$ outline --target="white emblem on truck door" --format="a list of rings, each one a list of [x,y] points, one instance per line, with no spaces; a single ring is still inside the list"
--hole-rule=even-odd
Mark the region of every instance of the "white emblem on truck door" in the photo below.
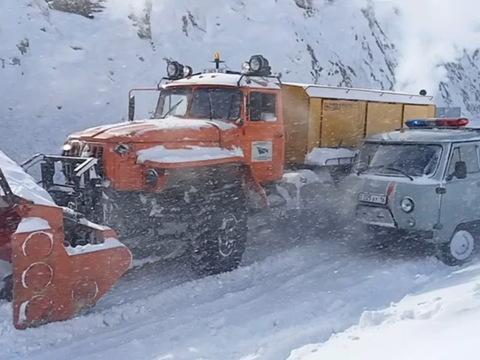
[[[265,162],[272,161],[273,157],[273,145],[271,141],[255,141],[257,142],[252,142],[252,161],[255,162]]]

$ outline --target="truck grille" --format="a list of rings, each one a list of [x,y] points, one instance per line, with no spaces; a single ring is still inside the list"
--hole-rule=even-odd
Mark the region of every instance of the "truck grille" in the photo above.
[[[93,157],[102,160],[103,158],[104,150],[103,146],[95,144],[87,143],[75,142],[71,142],[71,149],[63,152],[63,156],[78,157]]]

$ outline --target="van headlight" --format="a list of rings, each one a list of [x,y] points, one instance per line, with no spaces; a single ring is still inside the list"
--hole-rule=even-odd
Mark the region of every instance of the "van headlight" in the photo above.
[[[415,206],[414,202],[411,198],[407,197],[406,197],[402,199],[400,203],[401,208],[404,212],[409,213],[413,211]]]

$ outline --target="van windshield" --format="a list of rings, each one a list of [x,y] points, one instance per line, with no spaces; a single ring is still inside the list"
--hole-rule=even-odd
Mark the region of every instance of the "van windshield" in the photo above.
[[[237,120],[241,114],[241,106],[243,97],[241,91],[237,89],[219,88],[171,88],[163,90],[160,95],[156,111],[154,118],[165,118],[169,116],[174,116],[184,118],[217,119],[218,120]]]
[[[356,166],[357,173],[373,173],[375,174],[397,176],[402,174],[408,177],[416,177],[433,175],[439,162],[442,150],[442,147],[438,145],[420,144],[391,144],[365,143],[361,149]]]

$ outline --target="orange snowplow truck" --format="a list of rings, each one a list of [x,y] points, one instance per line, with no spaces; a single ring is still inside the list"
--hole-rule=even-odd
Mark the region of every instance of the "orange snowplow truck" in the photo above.
[[[94,305],[114,284],[130,266],[132,257],[129,250],[117,240],[117,234],[109,228],[94,224],[70,210],[58,207],[44,189],[37,185],[33,179],[3,153],[0,151],[0,299],[11,301],[13,306],[13,321],[16,328],[21,329],[53,321],[68,319],[87,307]]]
[[[150,119],[135,120],[135,89],[130,94],[128,122],[102,126],[72,134],[65,143],[62,156],[41,156],[42,184],[58,205],[68,207],[86,215],[90,220],[110,226],[119,231],[122,240],[137,256],[156,255],[169,258],[186,253],[194,269],[203,275],[233,270],[240,263],[247,241],[247,215],[252,209],[275,208],[294,210],[325,196],[325,192],[305,190],[319,189],[319,184],[335,184],[331,176],[348,169],[356,153],[355,149],[365,135],[402,127],[407,118],[434,116],[435,110],[431,97],[389,92],[282,83],[280,77],[272,75],[269,63],[263,56],[255,55],[245,64],[242,73],[220,69],[220,57],[215,58],[216,68],[196,75],[191,68],[169,60],[167,68],[168,77],[153,89],[136,89],[160,92]]]

